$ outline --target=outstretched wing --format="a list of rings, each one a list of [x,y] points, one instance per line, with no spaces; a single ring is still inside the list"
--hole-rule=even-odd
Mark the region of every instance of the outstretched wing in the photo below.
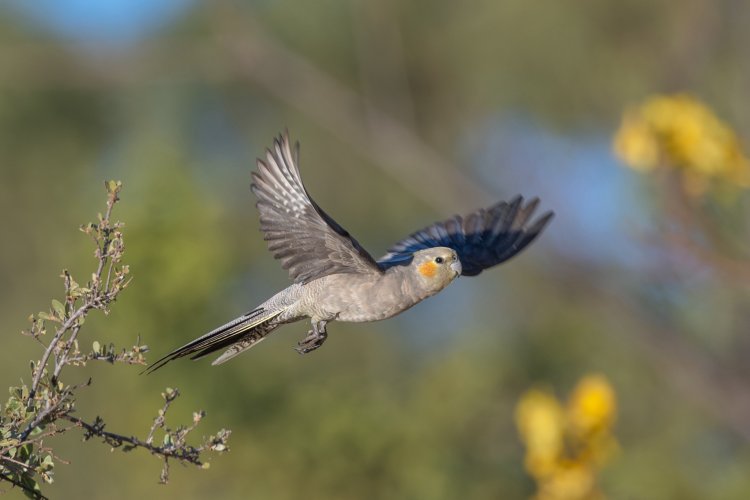
[[[288,133],[274,140],[273,149],[267,150],[266,161],[258,159],[258,170],[252,174],[253,182],[251,189],[258,198],[257,207],[260,213],[260,225],[269,249],[275,258],[281,261],[282,266],[296,283],[305,283],[324,276],[341,273],[381,273],[382,271],[369,253],[310,198],[304,187],[298,170],[299,144],[291,148]]]
[[[539,202],[536,197],[524,205],[522,196],[518,196],[509,202],[500,202],[486,209],[480,209],[466,216],[455,216],[447,220],[436,223],[412,234],[394,245],[378,262],[383,269],[405,262],[417,250],[441,246],[453,248],[457,253],[462,265],[462,275],[474,276],[489,268],[509,259],[520,252],[538,236],[553,216],[553,212],[547,212],[535,220],[530,220]]]

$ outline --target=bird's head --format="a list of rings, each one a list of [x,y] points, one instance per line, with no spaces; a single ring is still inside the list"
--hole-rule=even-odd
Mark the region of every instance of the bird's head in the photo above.
[[[453,249],[445,247],[435,247],[418,251],[413,254],[412,265],[420,282],[423,283],[428,290],[436,292],[441,290],[461,274],[462,267],[456,252]]]

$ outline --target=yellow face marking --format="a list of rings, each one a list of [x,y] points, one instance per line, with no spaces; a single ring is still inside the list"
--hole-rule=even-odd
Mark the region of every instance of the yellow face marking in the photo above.
[[[435,276],[437,269],[436,263],[429,261],[418,266],[419,273],[428,278],[431,278]]]

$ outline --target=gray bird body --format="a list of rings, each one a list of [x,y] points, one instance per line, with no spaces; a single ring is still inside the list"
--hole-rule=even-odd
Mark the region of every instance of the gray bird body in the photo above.
[[[324,321],[367,322],[383,320],[395,316],[441,290],[460,274],[460,263],[454,259],[455,264],[452,270],[439,279],[425,279],[419,274],[417,265],[401,266],[394,266],[381,273],[372,275],[342,274],[329,275],[301,286],[299,291],[290,290],[293,286],[280,293],[299,294],[299,299],[288,310],[290,315],[295,314],[295,319],[309,317],[314,321]],[[444,255],[447,262],[456,255],[450,248],[437,248],[424,251],[423,259],[432,260],[432,255]]]
[[[327,337],[326,324],[332,321],[359,322],[379,321],[396,315],[441,291],[460,275],[473,276],[516,255],[536,238],[552,217],[551,211],[527,225],[539,201],[535,199],[524,205],[521,197],[474,212],[465,217],[457,216],[416,232],[393,246],[387,254],[377,261],[309,197],[302,183],[298,168],[298,144],[293,150],[286,134],[275,141],[265,160],[258,160],[258,171],[253,173],[252,189],[258,198],[261,226],[270,251],[288,272],[294,283],[249,312],[166,355],[147,369],[152,372],[172,360],[189,355],[196,359],[219,350],[226,349],[212,364],[220,364],[256,345],[282,324],[310,319],[312,328],[298,345],[297,352],[306,353],[320,347]]]

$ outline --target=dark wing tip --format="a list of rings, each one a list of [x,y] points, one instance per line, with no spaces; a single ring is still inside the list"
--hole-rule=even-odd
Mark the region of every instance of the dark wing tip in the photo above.
[[[533,216],[540,203],[540,199],[536,197],[529,198],[525,203],[523,196],[517,195],[507,201],[499,201],[487,208],[481,208],[465,216],[455,216],[442,222],[438,222],[413,233],[389,248],[388,252],[378,262],[383,269],[399,264],[404,258],[421,249],[437,246],[447,246],[457,251],[463,265],[463,276],[476,276],[486,269],[499,264],[518,254],[538,237],[554,216],[554,212],[548,211],[537,217]]]
[[[281,145],[288,149],[290,153],[291,158],[296,165],[299,161],[300,142],[296,140],[292,143],[289,132],[288,128],[285,128],[283,133],[279,135],[279,140],[281,141]]]
[[[556,213],[553,211],[548,211],[543,214],[526,230],[530,237],[530,239],[527,244],[534,240],[536,237],[540,235],[554,217]]]
[[[540,234],[554,217],[556,212],[550,210],[546,212],[537,218],[529,228],[527,231],[529,233],[533,233],[536,235]]]
[[[495,257],[498,264],[508,260],[518,254],[536,240],[546,227],[554,216],[554,211],[547,211],[527,226],[527,222],[531,219],[532,212],[536,205],[531,207],[527,206],[523,208],[516,218],[523,219],[519,228],[510,232],[515,235],[511,239],[501,246]]]
[[[296,160],[298,156],[299,146],[300,145],[299,141],[296,141],[292,144],[289,133],[288,128],[284,128],[286,129],[273,139],[274,148],[282,152],[286,149],[291,153],[297,152],[297,155],[292,155],[294,160]],[[271,152],[268,149],[267,152]]]
[[[546,212],[539,218],[542,219],[545,221],[545,224],[555,217],[555,212],[551,210]]]
[[[540,202],[540,198],[538,197],[533,197],[527,201],[524,210],[529,212],[530,214],[534,212],[538,206]]]

